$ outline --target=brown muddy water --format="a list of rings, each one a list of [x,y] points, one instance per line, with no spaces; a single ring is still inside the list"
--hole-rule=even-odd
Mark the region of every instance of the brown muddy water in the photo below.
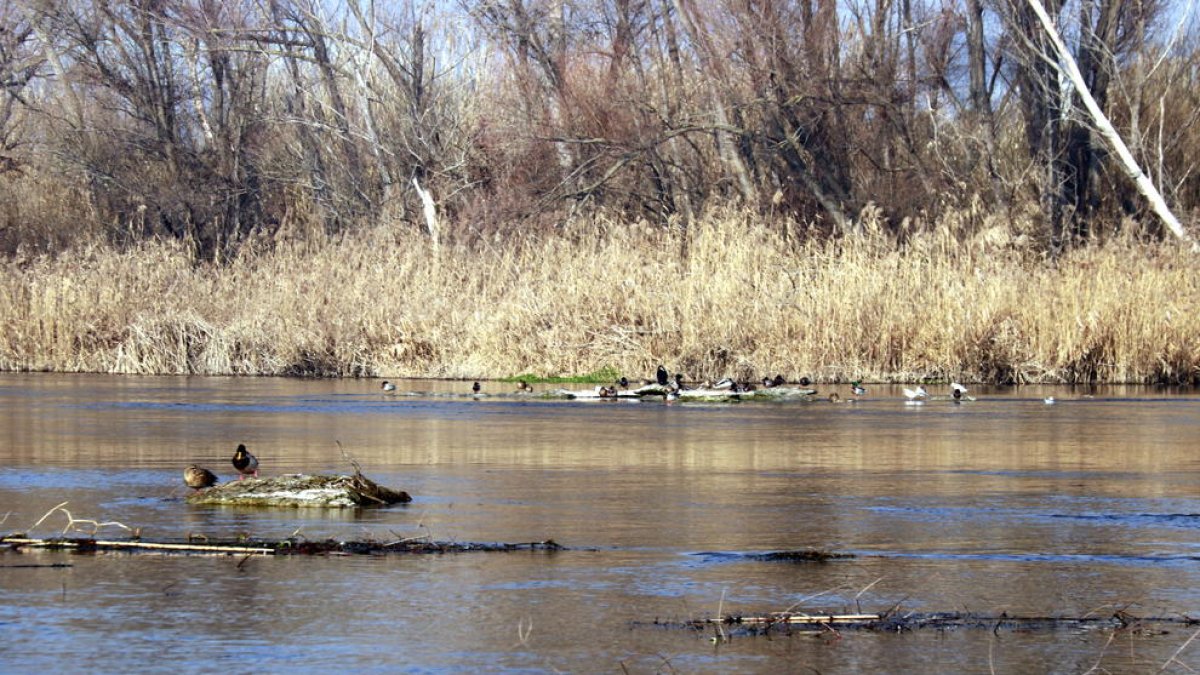
[[[0,552],[0,671],[11,672],[115,671],[272,672],[339,669],[372,672],[1083,672],[1094,666],[1109,672],[1200,669],[1200,640],[1186,644],[1196,629],[1172,624],[1147,631],[967,629],[745,637],[714,645],[710,634],[640,625],[644,621],[785,610],[944,611],[1052,615],[1112,614],[1200,616],[1200,395],[1191,389],[981,389],[976,402],[905,405],[898,389],[875,386],[861,403],[694,405],[380,395],[377,381],[4,375],[0,379],[0,514],[10,512],[0,532],[22,531],[62,500],[76,517],[122,521],[160,539],[202,534],[386,540],[427,534],[440,541],[556,541],[573,549],[556,553],[483,553],[373,557],[238,557]],[[229,455],[241,441],[259,456],[264,473],[344,471],[335,439],[358,459],[370,477],[414,494],[412,505],[341,513],[191,507],[182,501],[181,469],[198,461],[230,479]],[[819,564],[762,562],[747,554],[804,547],[854,553],[856,559]],[[409,381],[400,390],[465,393],[469,384]],[[65,524],[57,514],[32,533],[51,536]],[[484,391],[507,391],[511,385],[487,383]]]

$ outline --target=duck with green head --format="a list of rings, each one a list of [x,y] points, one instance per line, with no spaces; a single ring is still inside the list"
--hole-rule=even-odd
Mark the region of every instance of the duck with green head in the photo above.
[[[250,475],[256,478],[258,477],[258,467],[259,463],[256,457],[247,450],[245,444],[239,444],[231,461],[232,465],[239,474],[239,480],[242,480],[245,476]]]

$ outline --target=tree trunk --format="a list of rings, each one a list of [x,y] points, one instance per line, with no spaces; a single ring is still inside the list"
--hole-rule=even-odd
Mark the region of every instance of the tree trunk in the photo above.
[[[1139,165],[1092,95],[1088,85],[1040,0],[1027,0],[1059,57],[1062,69],[1075,87],[1099,133],[1117,154],[1123,171],[1135,184],[1139,192],[1149,201],[1152,208],[1169,230],[1182,241],[1192,243],[1192,249],[1196,252],[1200,249],[1175,216],[1156,187]]]

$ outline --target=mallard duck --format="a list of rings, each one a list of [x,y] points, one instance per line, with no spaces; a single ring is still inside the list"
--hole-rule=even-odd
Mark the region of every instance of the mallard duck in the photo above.
[[[923,385],[918,385],[915,390],[913,389],[904,388],[903,391],[905,395],[910,401],[914,400],[927,398],[928,394]]]
[[[861,386],[861,381],[851,381],[851,386],[852,392],[857,396],[862,396],[867,393],[867,389]]]
[[[258,478],[258,467],[259,463],[256,457],[247,450],[245,444],[239,444],[231,461],[232,465],[239,473],[239,481],[248,475]]]
[[[783,386],[787,382],[781,374],[777,374],[771,381],[771,386],[778,387]]]
[[[836,392],[834,393],[830,393],[828,397],[829,402],[833,403],[837,403],[841,400],[839,396]]]
[[[621,376],[615,383],[623,390],[628,389],[629,385],[629,380],[625,376]]]
[[[186,485],[191,488],[198,490],[210,487],[217,483],[217,475],[206,469],[193,464],[185,469],[184,474],[184,480]]]
[[[479,394],[481,390],[481,386],[479,382],[477,381],[473,383],[472,388],[471,388],[474,394]]]
[[[682,373],[676,373],[673,382],[675,390],[678,391],[685,389],[683,382],[684,379]]]
[[[533,390],[532,386],[527,383],[527,382],[522,380],[518,382],[517,389],[518,392],[532,392]]]
[[[668,372],[663,365],[660,364],[657,369],[656,374],[656,380],[658,385],[663,386],[667,386],[669,378]]]
[[[381,390],[384,392],[392,392],[396,391],[396,385],[386,380],[381,383]]]
[[[810,379],[802,376],[797,383],[803,387],[808,387],[811,383]]]
[[[723,378],[712,385],[712,388],[717,389],[732,389],[737,386],[735,382],[730,378],[726,377],[727,378]]]

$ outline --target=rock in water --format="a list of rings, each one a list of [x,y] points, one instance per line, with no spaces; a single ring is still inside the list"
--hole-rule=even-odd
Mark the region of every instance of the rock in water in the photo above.
[[[188,496],[187,503],[198,505],[219,505],[242,506],[338,508],[372,507],[411,502],[412,497],[407,493],[381,486],[362,475],[314,475],[293,474],[228,482]]]

